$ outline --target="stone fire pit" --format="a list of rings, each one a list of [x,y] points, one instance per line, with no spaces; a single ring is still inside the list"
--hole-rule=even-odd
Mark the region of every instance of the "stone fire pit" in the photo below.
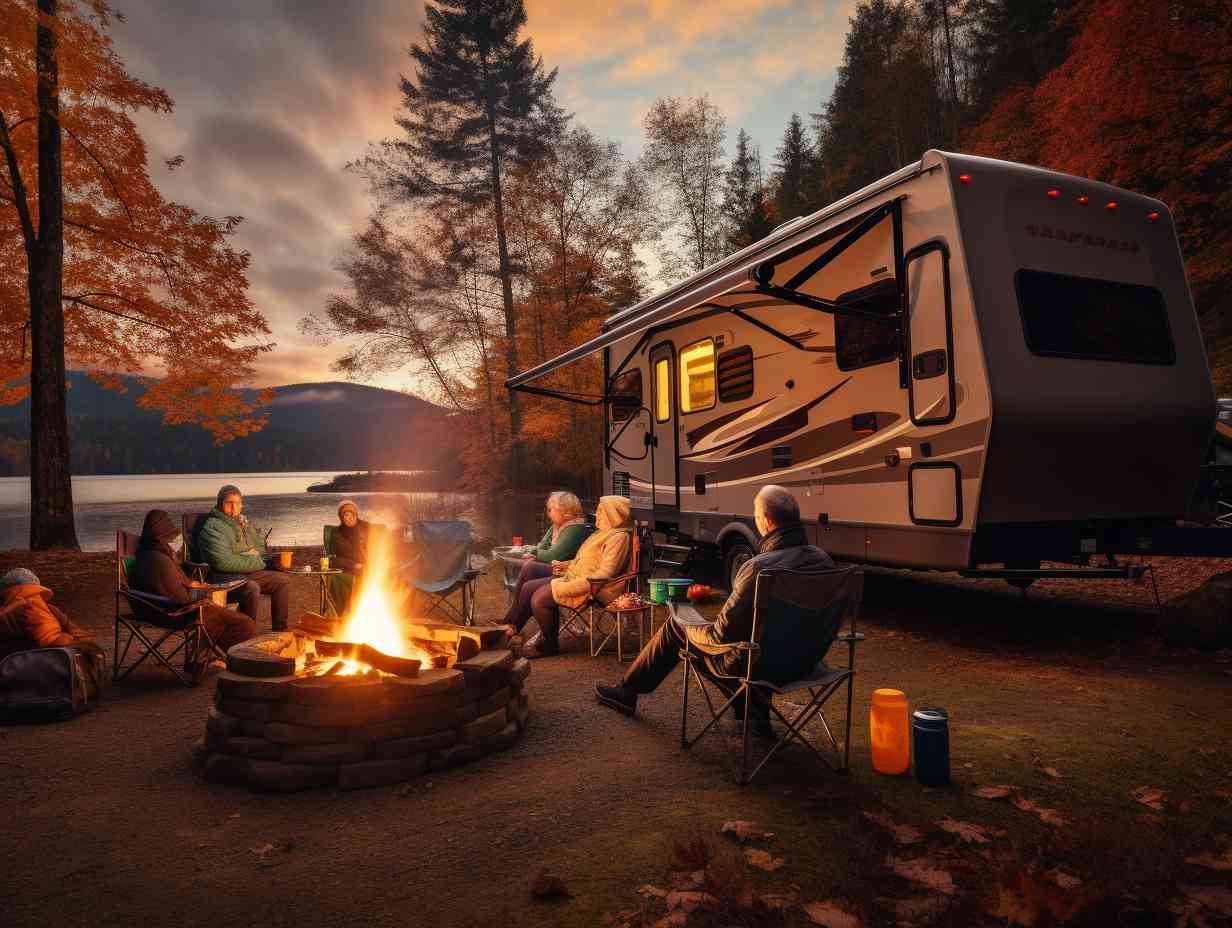
[[[208,712],[205,737],[194,749],[195,760],[209,780],[266,790],[289,791],[328,786],[346,789],[395,784],[432,770],[441,770],[512,746],[524,730],[530,713],[524,684],[532,665],[510,649],[510,629],[503,626],[461,626],[419,622],[408,625],[408,631],[420,644],[431,642],[432,668],[396,667],[398,673],[369,672],[350,676],[320,673],[341,647],[300,630],[263,635],[229,649],[226,671],[218,676],[214,706]]]

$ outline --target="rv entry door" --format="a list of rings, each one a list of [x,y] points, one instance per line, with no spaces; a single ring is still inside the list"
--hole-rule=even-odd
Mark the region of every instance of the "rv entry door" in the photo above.
[[[675,351],[671,341],[655,345],[650,354],[651,404],[651,455],[653,482],[652,497],[654,506],[679,507],[679,484],[677,472],[677,379]]]
[[[908,310],[909,402],[911,421],[918,426],[949,423],[955,416],[955,376],[953,368],[953,351],[948,248],[941,241],[929,241],[907,252],[905,259]]]

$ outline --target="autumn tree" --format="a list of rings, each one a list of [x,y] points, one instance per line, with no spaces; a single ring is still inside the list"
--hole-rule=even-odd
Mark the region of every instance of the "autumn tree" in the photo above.
[[[497,262],[494,275],[499,283],[504,317],[504,350],[506,377],[518,373],[517,322],[514,294],[515,268],[511,265],[506,224],[504,187],[508,171],[542,156],[544,138],[564,120],[551,95],[557,71],[546,72],[529,39],[519,38],[527,20],[523,0],[435,0],[426,4],[423,42],[409,47],[416,75],[401,80],[402,108],[396,121],[404,136],[378,144],[357,166],[367,177],[379,199],[387,203],[418,203],[442,212],[461,206],[486,205],[494,228]],[[520,471],[520,405],[517,395],[509,401],[512,476]]]
[[[737,136],[735,153],[726,174],[722,210],[725,223],[725,252],[732,253],[762,238],[772,230],[773,225],[764,185],[759,151],[746,131],[740,129]]]
[[[147,151],[131,115],[140,110],[169,114],[173,105],[166,93],[129,75],[114,50],[108,31],[118,18],[104,0],[0,0],[0,147],[4,163],[0,173],[0,338],[6,341],[0,375],[6,383],[0,401],[15,402],[29,392],[31,400],[31,548],[76,547],[65,397],[65,364],[84,366],[112,385],[119,383],[108,372],[148,373],[152,358],[166,376],[149,384],[139,403],[163,411],[167,424],[198,423],[223,440],[260,428],[254,405],[233,388],[249,376],[258,353],[268,350],[266,321],[246,297],[249,256],[228,244],[240,218],[214,220],[161,197],[147,172]]]
[[[663,248],[661,256],[664,279],[672,280],[698,272],[723,255],[723,230],[721,206],[724,165],[725,118],[705,94],[692,99],[667,97],[656,100],[642,122],[648,139],[643,154],[644,165],[666,193],[669,206],[666,222],[676,239],[677,246]]]

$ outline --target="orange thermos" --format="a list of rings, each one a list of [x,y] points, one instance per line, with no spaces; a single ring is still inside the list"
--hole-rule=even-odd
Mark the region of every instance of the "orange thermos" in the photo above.
[[[910,731],[907,700],[903,692],[895,689],[884,688],[873,691],[870,713],[870,736],[873,766],[879,773],[895,775],[905,773],[909,766]]]

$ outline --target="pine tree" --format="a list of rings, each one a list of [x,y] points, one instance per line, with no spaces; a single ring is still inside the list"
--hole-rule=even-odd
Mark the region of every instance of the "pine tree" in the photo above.
[[[523,0],[434,0],[425,5],[424,41],[408,49],[415,66],[415,78],[402,78],[403,108],[396,121],[406,138],[383,143],[358,165],[377,193],[396,203],[419,202],[446,209],[449,203],[489,206],[495,231],[504,314],[506,375],[511,377],[518,372],[517,331],[503,189],[509,169],[531,162],[543,153],[543,142],[565,119],[551,95],[557,71],[546,72],[529,39],[518,40],[527,19]],[[511,477],[516,480],[520,469],[521,410],[516,392],[509,396],[511,437]]]
[[[747,133],[742,129],[738,132],[735,155],[725,177],[725,190],[722,210],[726,225],[725,236],[726,249],[730,254],[764,237],[772,228],[761,172],[760,155]]]
[[[774,203],[777,221],[784,222],[802,215],[809,208],[806,185],[810,169],[810,143],[800,115],[793,113],[785,130],[775,158]]]

